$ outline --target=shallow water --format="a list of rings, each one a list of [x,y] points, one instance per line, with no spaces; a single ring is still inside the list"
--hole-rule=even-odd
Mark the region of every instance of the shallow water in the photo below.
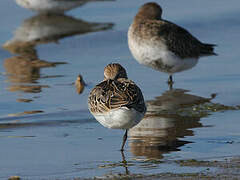
[[[207,1],[195,2],[188,0],[181,1],[161,2],[164,12],[163,17],[184,27],[204,42],[215,43],[218,56],[202,58],[194,69],[174,75],[176,91],[168,92],[168,88],[166,83],[167,75],[139,64],[132,58],[127,45],[127,30],[139,6],[148,1],[118,1],[90,2],[80,7],[75,8],[64,15],[45,17],[18,6],[15,1],[4,0],[0,1],[0,14],[2,25],[0,29],[0,57],[1,61],[0,72],[1,91],[0,112],[0,178],[5,179],[10,176],[17,175],[27,179],[61,179],[77,177],[90,177],[130,173],[131,174],[151,174],[165,172],[200,172],[203,168],[178,167],[173,161],[179,159],[211,159],[239,155],[240,142],[239,125],[240,110],[230,110],[213,112],[209,110],[202,114],[175,113],[181,108],[191,108],[209,101],[228,106],[235,106],[240,104],[239,68],[240,64],[239,58],[240,4],[237,0],[223,1]],[[107,129],[96,122],[87,109],[87,97],[90,90],[95,84],[103,79],[103,67],[110,62],[120,62],[127,70],[128,76],[138,84],[141,88],[148,106],[148,113],[140,124],[131,130],[129,140],[123,157],[119,150],[122,139],[123,131]],[[78,95],[73,84],[80,72],[87,85],[82,94]],[[31,59],[42,59],[38,63],[32,64]],[[26,57],[27,61],[19,59],[20,55]],[[213,93],[217,94],[216,98],[210,99]],[[127,164],[122,162],[125,157]]]

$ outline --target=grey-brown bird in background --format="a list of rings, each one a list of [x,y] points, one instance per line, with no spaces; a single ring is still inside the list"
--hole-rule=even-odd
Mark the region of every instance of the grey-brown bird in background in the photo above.
[[[207,44],[203,43],[196,38],[183,28],[173,23],[166,20],[162,19],[162,9],[157,3],[151,2],[143,5],[139,10],[135,17],[133,22],[129,28],[128,33],[128,44],[131,52],[135,59],[141,64],[152,67],[152,68],[169,74],[169,83],[172,84],[172,76],[174,73],[183,71],[189,69],[193,67],[197,64],[199,57],[205,56],[216,55],[214,52],[214,44]]]

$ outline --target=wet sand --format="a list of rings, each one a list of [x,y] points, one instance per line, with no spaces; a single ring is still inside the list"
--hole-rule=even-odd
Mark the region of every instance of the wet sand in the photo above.
[[[167,75],[137,63],[130,53],[127,44],[127,30],[140,5],[148,1],[118,1],[90,2],[71,10],[62,15],[40,15],[17,5],[15,1],[3,0],[0,3],[0,17],[4,17],[1,22],[0,37],[1,48],[0,53],[1,64],[0,69],[1,94],[0,109],[0,179],[6,179],[12,176],[18,176],[22,179],[92,179],[96,178],[143,179],[238,179],[240,139],[239,128],[239,92],[240,88],[239,79],[239,23],[239,4],[238,0],[222,1],[208,1],[194,2],[189,0],[165,2],[160,2],[164,10],[163,16],[187,29],[204,42],[217,43],[216,51],[219,56],[202,58],[194,69],[174,75],[175,84],[172,91],[167,90]],[[90,114],[87,107],[87,98],[90,90],[95,84],[103,79],[103,69],[105,65],[112,62],[118,62],[126,68],[129,77],[137,83],[142,90],[148,109],[147,113],[143,120],[131,130],[129,140],[123,155],[119,150],[122,139],[123,131],[104,128]],[[79,92],[74,83],[80,73],[84,80],[84,87]]]

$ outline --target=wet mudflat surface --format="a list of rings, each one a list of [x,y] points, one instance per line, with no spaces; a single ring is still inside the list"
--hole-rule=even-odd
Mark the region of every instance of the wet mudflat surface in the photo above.
[[[239,130],[240,100],[239,92],[240,88],[239,35],[240,25],[239,14],[240,6],[237,0],[223,1],[210,1],[193,2],[189,0],[165,2],[159,2],[163,8],[163,17],[184,27],[204,42],[215,43],[218,56],[201,58],[197,66],[190,70],[174,75],[175,82],[173,91],[168,91],[167,80],[167,75],[137,63],[129,52],[127,44],[127,29],[138,9],[145,1],[116,1],[90,2],[71,10],[62,15],[40,15],[17,5],[15,1],[3,0],[0,3],[1,26],[0,33],[0,81],[1,85],[0,116],[0,179],[5,179],[14,175],[19,176],[23,179],[63,179],[103,177],[107,178],[124,176],[138,178],[175,178],[193,176],[214,176],[221,173],[223,179],[226,174],[234,178],[238,178],[240,138]],[[123,155],[119,150],[122,139],[123,131],[103,128],[87,110],[87,97],[92,87],[103,79],[103,68],[110,62],[118,62],[126,68],[129,77],[141,87],[148,109],[147,113],[142,121],[129,132],[129,140]],[[73,83],[77,78],[80,73],[86,84],[82,93],[78,94]],[[221,168],[228,163],[230,169]]]

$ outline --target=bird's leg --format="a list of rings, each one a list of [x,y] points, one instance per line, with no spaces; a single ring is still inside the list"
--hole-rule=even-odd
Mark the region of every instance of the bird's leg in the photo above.
[[[168,84],[173,84],[173,80],[172,75],[169,75],[168,82]]]
[[[124,151],[121,151],[122,159],[123,166],[125,167],[125,171],[127,175],[129,174],[127,162],[125,158]]]
[[[123,140],[122,144],[121,151],[124,151],[124,146],[127,139],[127,134],[128,130],[126,130],[124,136],[123,135]]]
[[[168,81],[169,89],[172,90],[173,82],[174,84],[173,80],[172,75],[169,75]]]

